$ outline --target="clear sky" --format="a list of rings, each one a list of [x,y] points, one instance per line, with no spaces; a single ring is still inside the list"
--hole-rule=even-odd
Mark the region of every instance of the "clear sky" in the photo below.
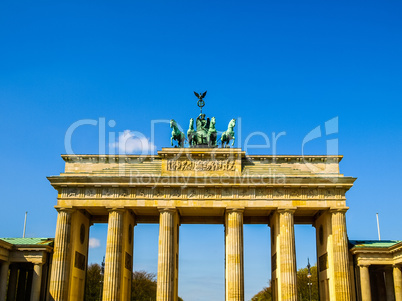
[[[204,111],[209,117],[216,116],[218,130],[225,130],[230,118],[237,118],[238,146],[243,147],[247,137],[254,132],[262,132],[271,138],[273,133],[285,132],[276,145],[276,154],[301,154],[303,139],[311,130],[338,116],[338,131],[330,136],[338,141],[339,153],[343,155],[341,173],[359,178],[347,196],[350,209],[347,214],[349,239],[377,239],[375,212],[380,214],[382,239],[401,239],[402,209],[400,182],[402,138],[401,108],[402,86],[402,1],[208,1],[0,1],[0,124],[2,161],[0,176],[0,237],[22,237],[24,214],[28,210],[27,237],[54,237],[57,214],[55,208],[57,194],[45,177],[59,174],[65,168],[60,154],[66,153],[64,139],[69,126],[82,119],[114,121],[115,127],[106,126],[105,152],[118,152],[118,138],[124,131],[141,132],[150,151],[169,146],[171,130],[167,124],[159,123],[151,130],[151,121],[175,119],[186,129],[189,118],[198,116],[194,92],[208,90]],[[223,225],[181,225],[179,295],[187,301],[224,300],[224,242]],[[269,227],[260,225],[245,225],[245,288],[247,301],[267,283],[270,275]],[[134,268],[156,272],[158,226],[154,225],[138,225],[135,230]],[[78,128],[71,139],[74,153],[99,153],[99,126],[86,125]],[[315,230],[310,226],[296,226],[297,267],[305,267],[308,256],[315,262]],[[94,225],[91,229],[92,245],[89,262],[101,262],[105,249],[106,225]],[[326,154],[326,135],[307,144],[304,152],[311,154]],[[273,145],[248,152],[272,155]],[[248,142],[263,143],[261,137],[254,137]],[[135,143],[130,146],[131,152],[139,152]]]

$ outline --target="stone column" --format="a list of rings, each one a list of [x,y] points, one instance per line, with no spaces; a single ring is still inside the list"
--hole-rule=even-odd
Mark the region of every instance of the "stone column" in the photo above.
[[[26,284],[27,270],[23,267],[22,266],[19,270],[18,284],[17,287],[17,296],[16,300],[19,301],[24,301],[25,299],[26,288]]]
[[[387,301],[395,301],[394,287],[393,280],[393,272],[391,269],[387,268],[385,271],[385,283],[386,289]]]
[[[402,273],[400,267],[396,265],[394,265],[393,268],[393,275],[395,294],[395,300],[398,301],[402,301]]]
[[[278,249],[280,253],[279,260],[279,273],[278,278],[280,278],[280,293],[279,300],[286,301],[297,301],[297,280],[296,257],[295,245],[294,224],[294,216],[295,208],[278,209],[279,219],[279,237],[280,237]]]
[[[3,262],[2,264],[1,262],[0,279],[0,300],[6,300],[7,284],[8,280],[9,262]]]
[[[370,281],[369,266],[367,265],[359,265],[360,275],[361,291],[362,301],[371,301],[371,290]]]
[[[54,246],[54,250],[51,275],[50,286],[49,293],[50,291],[51,300],[58,301],[65,301],[68,297],[67,295],[70,265],[70,253],[71,229],[71,218],[73,211],[72,209],[67,209],[63,208],[58,210],[59,212],[57,222]]]
[[[330,211],[332,214],[331,222],[332,224],[332,251],[333,255],[331,268],[333,269],[333,287],[335,296],[337,301],[347,301],[351,300],[350,283],[349,258],[348,255],[348,241],[346,229],[346,221],[345,214],[348,208],[343,208],[341,209],[333,209]]]
[[[122,266],[121,268],[122,256],[122,245],[123,219],[124,209],[113,209],[109,211],[108,228],[106,252],[105,261],[104,282],[103,291],[103,301],[116,301],[120,300],[121,276]]]
[[[15,265],[11,265],[10,268],[9,282],[8,286],[7,295],[7,300],[11,300],[14,301],[16,297],[16,289],[18,273],[18,267]]]
[[[39,301],[40,297],[41,286],[42,272],[42,265],[41,263],[39,264],[34,264],[34,271],[32,281],[31,296],[30,300],[33,301]]]
[[[175,282],[177,259],[175,254],[177,235],[176,231],[177,223],[177,210],[174,208],[160,208],[159,234],[158,266],[157,281],[157,301],[176,301],[178,296],[175,296]]]
[[[225,276],[226,288],[225,286],[226,301],[244,301],[244,270],[243,247],[243,213],[244,209],[236,208],[227,208],[225,216]]]

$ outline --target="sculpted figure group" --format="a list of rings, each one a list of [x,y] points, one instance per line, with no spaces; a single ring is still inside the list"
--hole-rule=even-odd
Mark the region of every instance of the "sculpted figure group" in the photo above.
[[[193,92],[198,99],[197,104],[200,107],[201,113],[196,119],[196,130],[194,127],[194,119],[190,118],[189,128],[187,132],[187,140],[184,133],[180,131],[175,120],[171,119],[170,126],[172,128],[171,145],[174,146],[173,141],[177,141],[177,147],[183,147],[186,140],[190,147],[217,147],[218,140],[220,140],[223,148],[228,147],[231,140],[233,147],[235,140],[234,130],[233,129],[236,123],[236,119],[233,119],[229,122],[227,130],[222,133],[221,137],[217,140],[218,133],[215,127],[216,122],[215,117],[205,119],[205,114],[202,113],[202,107],[206,104],[203,99],[206,95],[207,91],[201,93]]]
[[[205,114],[201,113],[196,120],[196,130],[194,127],[194,120],[195,119],[191,118],[189,124],[189,128],[187,132],[187,140],[184,133],[180,131],[175,120],[171,119],[170,124],[171,129],[172,127],[171,145],[174,145],[173,141],[177,141],[177,147],[183,147],[186,140],[190,147],[217,147],[218,140],[220,140],[223,148],[228,147],[231,140],[233,147],[235,140],[234,128],[236,123],[236,119],[233,119],[229,122],[227,130],[223,132],[220,138],[218,139],[218,132],[215,126],[216,122],[215,117],[205,119]]]

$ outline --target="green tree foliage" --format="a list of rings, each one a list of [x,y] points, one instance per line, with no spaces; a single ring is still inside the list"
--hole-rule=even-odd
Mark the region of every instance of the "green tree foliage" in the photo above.
[[[311,277],[309,281],[308,274],[308,269],[306,268],[299,269],[297,272],[297,283],[298,301],[310,301],[309,287],[308,283],[312,283],[311,288],[311,301],[319,301],[318,284],[317,271],[317,267],[316,265],[310,268]],[[271,287],[270,286],[266,287],[252,298],[251,301],[271,301],[272,299]]]
[[[310,299],[309,291],[309,287],[308,283],[311,283],[311,300],[314,301],[318,301],[319,299],[318,287],[317,270],[317,266],[315,265],[310,268],[311,276],[310,281],[307,276],[308,274],[308,269],[306,268],[299,269],[297,273],[297,289],[298,293],[299,301],[309,301]]]
[[[156,275],[152,273],[149,273],[145,271],[136,271],[133,273],[132,286],[131,288],[132,292],[132,296],[131,301],[156,301],[156,292],[157,288]]]
[[[156,275],[145,271],[135,271],[133,274],[131,290],[132,294],[131,301],[155,301],[157,288]],[[102,282],[101,269],[100,265],[96,264],[90,264],[87,270],[87,274],[85,294],[85,301],[96,301],[101,300],[102,286]],[[184,301],[179,296],[178,301]]]
[[[272,299],[271,287],[265,287],[265,288],[254,296],[251,300],[252,301],[271,301]]]
[[[144,271],[136,271],[133,273],[132,288],[132,296],[131,301],[155,301],[156,299],[157,283],[155,274]],[[183,301],[182,298],[178,297],[178,301]]]
[[[101,279],[102,281],[101,273],[101,269],[100,265],[96,264],[90,264],[87,269],[86,287],[85,292],[85,296],[84,300],[87,301],[99,301],[100,299],[101,290],[102,286]]]

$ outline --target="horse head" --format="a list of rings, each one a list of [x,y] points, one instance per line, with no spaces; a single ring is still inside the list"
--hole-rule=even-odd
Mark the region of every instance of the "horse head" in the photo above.
[[[235,118],[234,120],[233,118],[229,123],[229,127],[233,128],[235,126],[236,122]]]
[[[212,126],[215,126],[216,121],[214,116],[213,118],[212,116],[210,123]]]
[[[171,119],[170,122],[170,126],[171,128],[176,127],[176,123],[174,119]]]

